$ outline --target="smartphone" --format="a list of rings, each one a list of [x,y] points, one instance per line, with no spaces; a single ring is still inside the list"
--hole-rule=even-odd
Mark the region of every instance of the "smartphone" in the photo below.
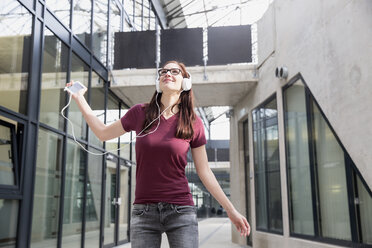
[[[86,88],[85,86],[78,81],[74,82],[72,86],[68,87],[64,87],[66,88],[63,90],[70,92],[72,94],[74,94],[80,90]]]

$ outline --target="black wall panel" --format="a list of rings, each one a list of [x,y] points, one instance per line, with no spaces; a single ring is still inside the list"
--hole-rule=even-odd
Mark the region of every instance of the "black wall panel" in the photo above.
[[[172,60],[177,60],[184,63],[187,66],[203,65],[203,32],[202,28],[194,28],[192,29],[169,29],[161,31],[161,65],[167,61]]]
[[[215,27],[208,28],[208,65],[222,65],[232,63],[252,62],[251,37],[251,29],[250,25],[246,25],[242,26]]]
[[[114,48],[115,50],[114,69],[133,68],[155,68],[156,66],[155,62],[156,58],[156,35],[155,31],[140,31],[136,32],[121,32],[115,33],[115,43]]]

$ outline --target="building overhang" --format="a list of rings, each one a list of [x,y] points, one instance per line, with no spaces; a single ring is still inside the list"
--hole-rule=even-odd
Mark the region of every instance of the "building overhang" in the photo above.
[[[256,65],[250,64],[229,64],[231,65],[213,66],[201,67],[203,66],[187,67],[192,76],[192,85],[197,107],[220,106],[235,106],[243,97],[247,95],[258,82],[258,72]],[[111,83],[110,88],[114,93],[130,106],[139,103],[149,102],[155,90],[156,69],[135,69],[125,70],[116,70],[112,71]]]

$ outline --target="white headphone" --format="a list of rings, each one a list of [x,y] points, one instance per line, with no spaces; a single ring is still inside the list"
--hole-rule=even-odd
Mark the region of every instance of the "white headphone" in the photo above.
[[[189,91],[192,87],[192,81],[191,83],[192,78],[190,73],[186,71],[186,72],[189,77],[187,78],[183,78],[182,85],[181,87],[183,91]],[[156,90],[158,93],[162,93],[162,91],[159,86],[160,82],[159,83],[160,76],[158,75],[156,79]]]

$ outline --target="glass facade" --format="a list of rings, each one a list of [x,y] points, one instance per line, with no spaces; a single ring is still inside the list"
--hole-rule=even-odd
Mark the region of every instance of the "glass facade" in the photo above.
[[[285,105],[286,112],[285,121],[287,149],[286,148],[288,172],[288,184],[290,200],[291,226],[290,224],[291,232],[301,234],[310,235],[314,235],[314,219],[312,205],[312,199],[311,182],[309,150],[308,127],[308,123],[305,99],[305,87],[300,83],[296,83],[284,92],[286,100]]]
[[[15,0],[5,0],[0,2],[0,13],[1,17],[0,26],[0,81],[0,106],[22,114],[27,114],[27,98],[30,63],[31,40],[32,16],[27,9],[22,6]],[[14,28],[16,24],[20,28]]]
[[[68,53],[67,46],[48,29],[46,29],[44,35],[44,48],[43,57],[42,76],[41,91],[40,114],[40,121],[48,125],[57,129],[63,130],[64,126],[64,120],[60,113],[60,112],[65,105],[65,93],[63,90],[65,86],[67,77]]]
[[[68,123],[60,114],[61,109],[67,104],[68,96],[63,90],[69,80],[82,82],[88,89],[85,96],[91,107],[100,120],[109,124],[119,119],[128,105],[108,91],[109,69],[113,65],[115,33],[123,31],[125,26],[132,26],[132,22],[148,24],[150,13],[154,19],[155,16],[149,9],[145,16],[138,16],[138,11],[133,19],[129,19],[124,10],[123,1],[111,0],[82,0],[70,1],[43,0],[39,1],[17,0],[5,0],[0,3],[1,22],[0,49],[0,188],[0,223],[8,223],[0,226],[0,247],[100,247],[105,244],[116,245],[128,241],[128,230],[130,205],[131,201],[129,192],[134,189],[127,185],[131,177],[131,150],[129,145],[122,151],[103,156],[90,155],[73,141],[72,128],[77,139],[86,149],[98,153],[102,153],[111,148],[117,149],[120,142],[125,143],[130,140],[130,135],[106,143],[102,142],[90,131],[76,103],[72,101],[65,114],[73,124]],[[112,205],[113,198],[121,200],[121,205]],[[120,167],[120,175],[111,169]],[[103,171],[111,175],[103,178]],[[107,205],[101,202],[108,198]]]
[[[344,241],[354,243],[371,244],[372,227],[371,222],[371,208],[372,198],[358,174],[355,166],[345,150],[301,77],[297,76],[283,89],[284,103],[284,114],[286,145],[290,227],[291,235],[305,235],[311,239],[315,237],[325,242],[332,240],[336,242]],[[338,243],[347,245],[351,243]]]
[[[61,193],[62,148],[63,148],[63,141],[61,136],[57,134],[41,128],[39,130],[37,156],[37,160],[35,180],[32,229],[31,238],[31,247],[54,247],[57,245],[57,241],[59,225],[59,220]]]
[[[283,232],[281,192],[280,175],[279,150],[278,122],[276,97],[274,97],[269,99],[266,103],[258,107],[252,112],[253,118],[254,162],[255,175],[256,209],[256,224],[258,230],[262,230],[279,233]]]

